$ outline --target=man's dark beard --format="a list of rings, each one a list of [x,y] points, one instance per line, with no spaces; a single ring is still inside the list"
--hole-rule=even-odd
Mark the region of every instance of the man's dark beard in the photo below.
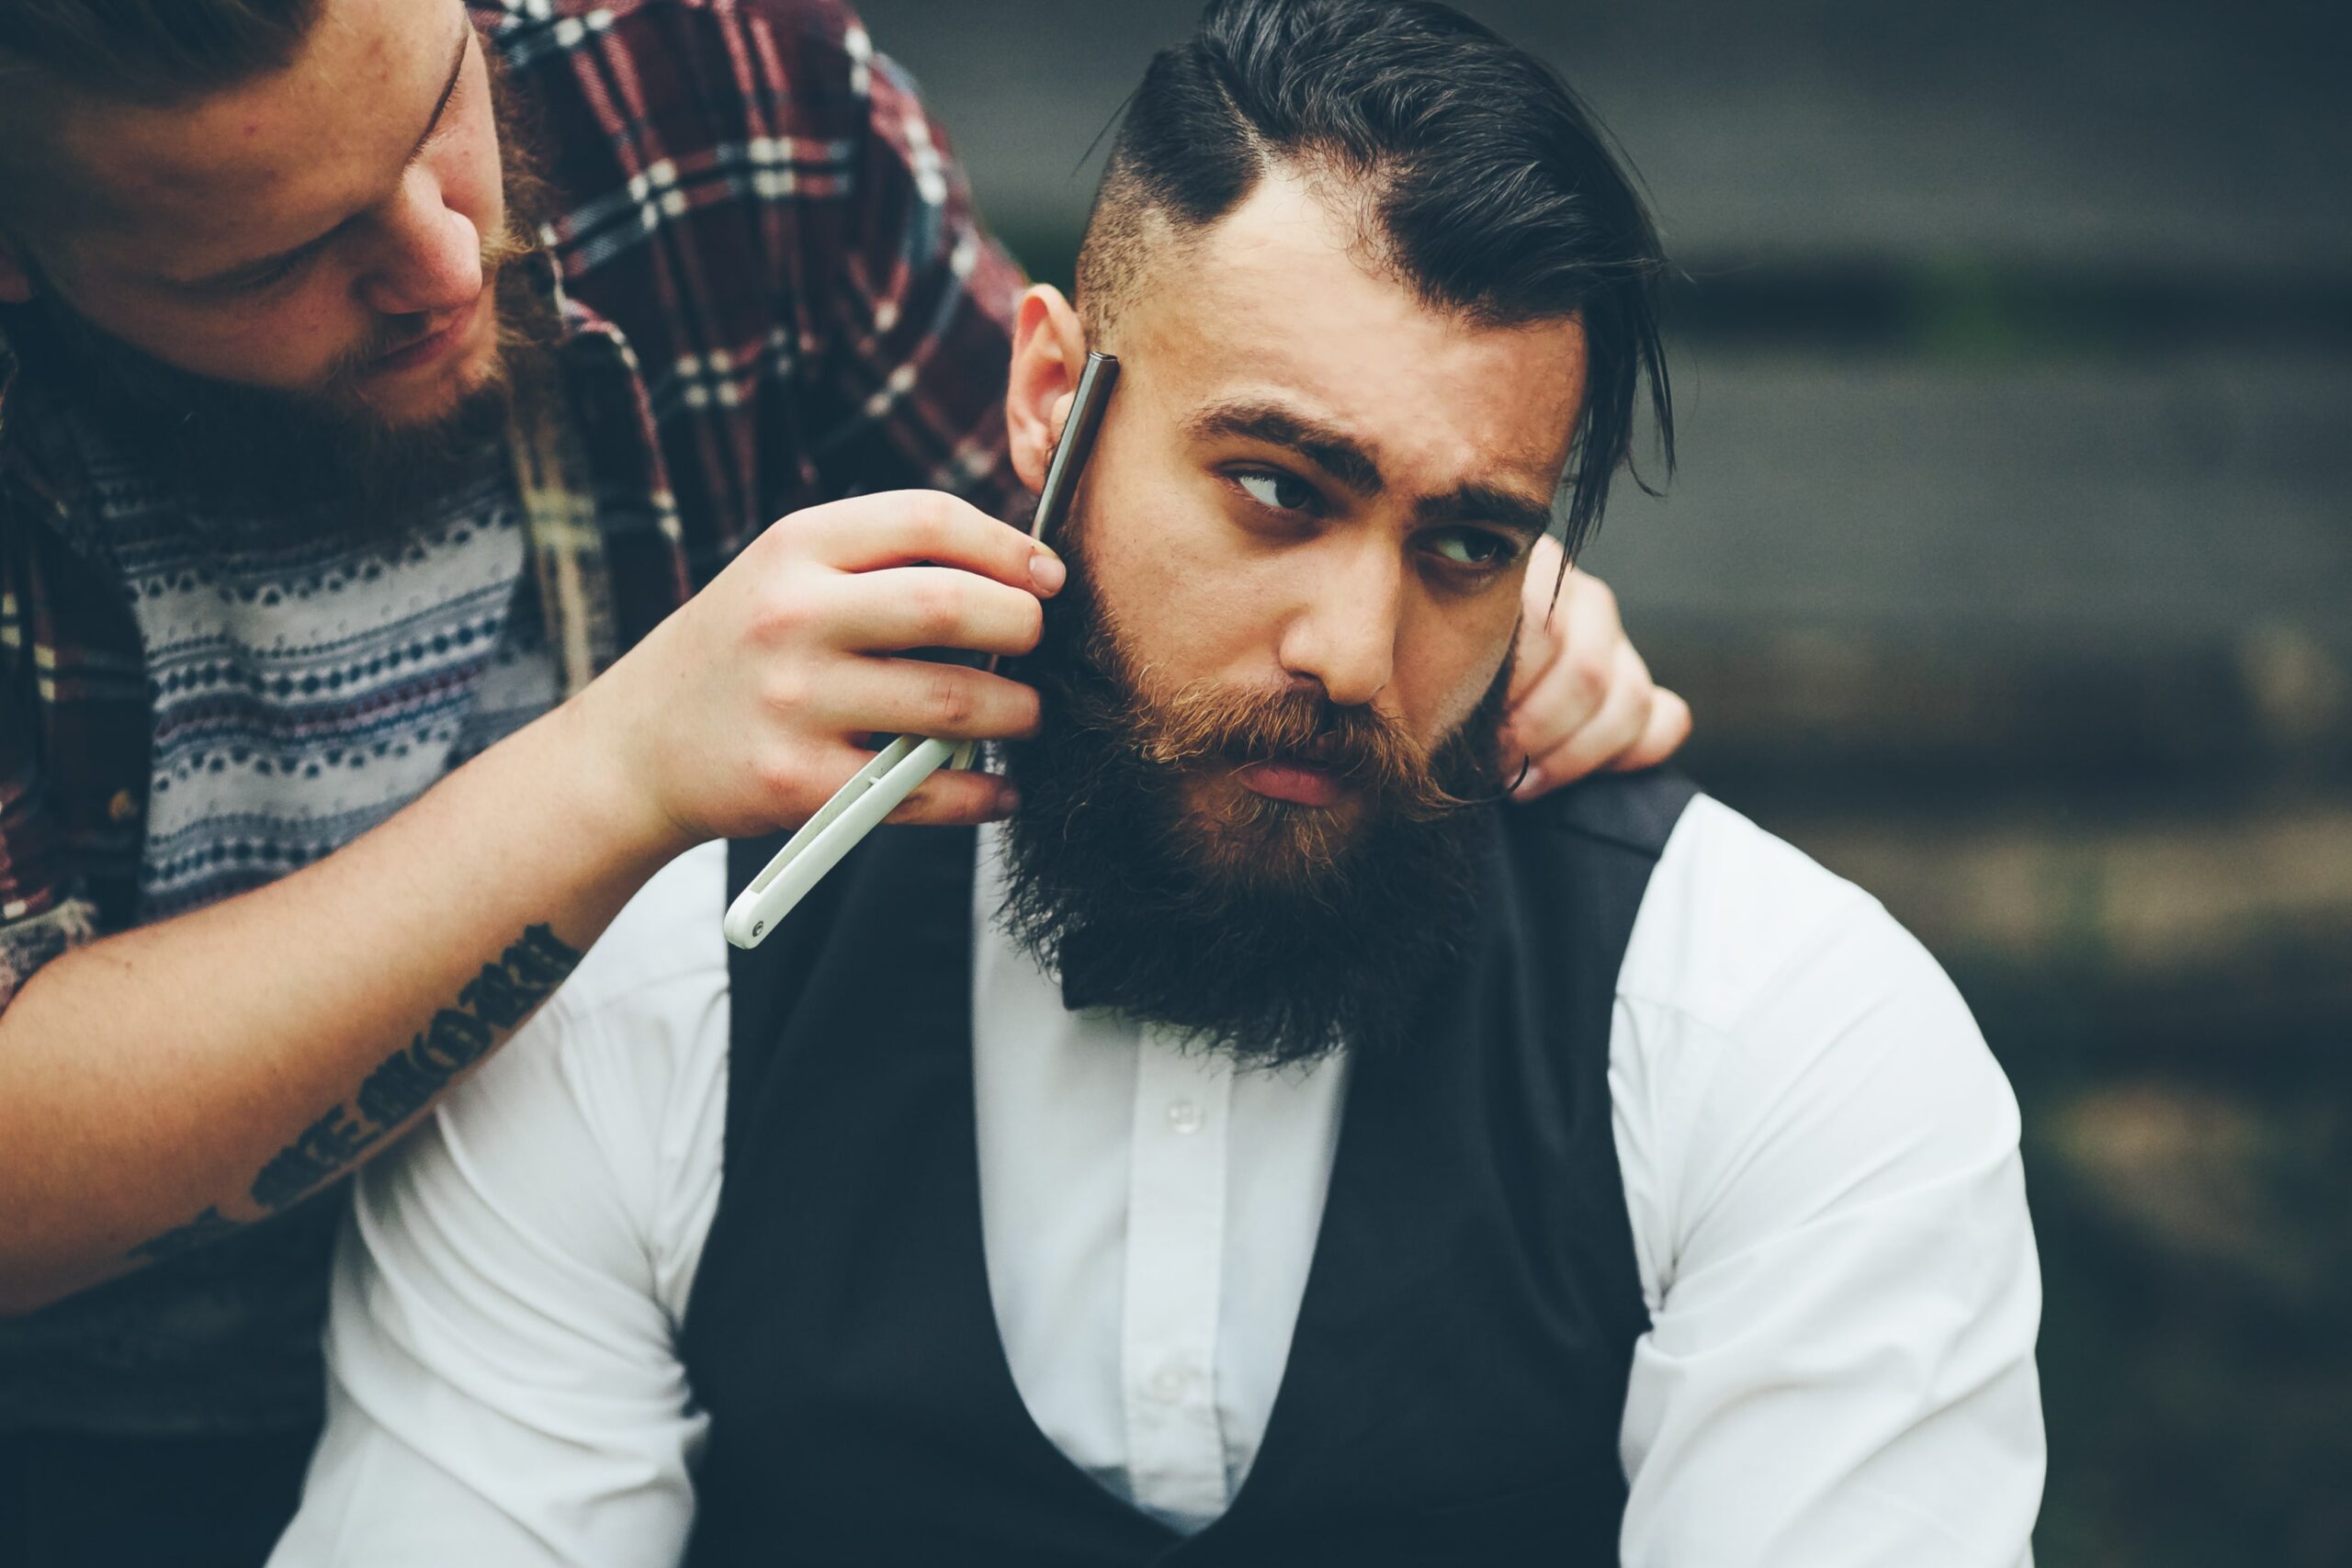
[[[379,355],[417,340],[425,323],[419,317],[386,318],[371,339],[343,358],[321,386],[297,392],[228,382],[177,368],[95,326],[44,285],[29,305],[0,310],[0,324],[38,396],[87,416],[108,444],[130,455],[185,501],[194,521],[288,523],[320,537],[385,539],[415,523],[418,508],[447,491],[462,466],[479,457],[504,427],[519,359],[546,352],[559,323],[518,262],[537,249],[539,226],[551,209],[526,110],[493,51],[484,49],[500,139],[506,210],[506,231],[483,238],[483,269],[494,281],[500,343],[494,373],[443,417],[413,424],[392,425],[368,411],[352,389],[359,370]]]
[[[1081,541],[1063,542],[1070,580],[1049,611],[1041,647],[1013,671],[1039,690],[1045,705],[1041,735],[1006,750],[1021,804],[1007,826],[1009,890],[999,918],[1007,931],[1061,981],[1069,1007],[1110,1007],[1188,1032],[1197,1043],[1257,1066],[1311,1060],[1343,1043],[1357,1050],[1394,1049],[1422,1027],[1434,982],[1461,956],[1476,916],[1485,809],[1499,789],[1496,731],[1507,693],[1509,660],[1469,719],[1430,757],[1371,708],[1337,706],[1312,690],[1274,694],[1204,689],[1159,702],[1142,694],[1112,626],[1087,586]],[[1306,762],[1345,775],[1361,807],[1352,817],[1240,792],[1240,805],[1207,822],[1186,795],[1186,783],[1270,759]]]

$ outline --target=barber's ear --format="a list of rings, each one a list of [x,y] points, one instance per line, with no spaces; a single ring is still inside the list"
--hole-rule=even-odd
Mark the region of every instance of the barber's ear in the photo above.
[[[1019,302],[1006,408],[1010,450],[1018,477],[1033,494],[1042,489],[1048,460],[1069,410],[1086,354],[1085,333],[1077,313],[1061,293],[1048,285],[1030,287]]]
[[[30,272],[16,244],[4,234],[0,234],[0,303],[23,304],[31,301],[35,292]]]

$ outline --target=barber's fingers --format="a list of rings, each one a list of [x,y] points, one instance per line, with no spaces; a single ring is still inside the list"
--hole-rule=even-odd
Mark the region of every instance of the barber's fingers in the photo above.
[[[956,740],[1018,739],[1035,733],[1041,704],[1035,689],[1005,677],[966,666],[908,659],[865,659],[841,661],[831,667],[821,687],[791,699],[820,723],[870,732],[891,732]]]
[[[1546,749],[1527,748],[1523,752],[1529,765],[1513,792],[1519,799],[1528,799],[1612,763],[1637,745],[1646,734],[1656,690],[1645,667],[1629,644],[1622,643],[1599,706],[1566,736]]]
[[[1638,739],[1607,764],[1613,771],[1629,772],[1658,765],[1680,749],[1691,732],[1693,721],[1690,708],[1681,695],[1664,688],[1656,688],[1645,726]]]
[[[1020,655],[1035,648],[1042,630],[1043,605],[1035,592],[995,581],[973,572],[942,566],[911,566],[879,570],[837,581],[841,646],[867,652],[895,652],[916,649],[955,649],[987,654]]]
[[[1560,637],[1555,620],[1567,589],[1561,574],[1564,551],[1557,541],[1545,535],[1532,547],[1521,585],[1521,624],[1508,697],[1515,705],[1532,682],[1550,665],[1558,651]]]
[[[1619,654],[1630,651],[1619,617],[1615,596],[1602,582],[1581,572],[1573,572],[1539,624],[1522,615],[1520,666],[1514,672],[1514,693],[1507,711],[1507,743],[1521,753],[1542,757],[1587,725],[1601,708],[1622,671]]]
[[[965,825],[1000,819],[1011,814],[1016,799],[1012,785],[1000,775],[973,769],[941,768],[918,784],[884,819],[891,823],[919,825]],[[876,759],[878,746],[891,739],[885,734],[862,737],[859,744],[839,744],[804,750],[793,757],[796,788],[807,787],[814,803],[800,819],[826,802]],[[798,826],[799,820],[793,820],[782,825]]]
[[[792,529],[799,545],[837,570],[863,572],[921,562],[958,569],[1031,592],[1050,593],[1061,586],[1063,570],[1054,554],[1022,531],[945,492],[901,491],[852,498],[793,513],[770,529]]]
[[[891,823],[916,825],[966,825],[1001,819],[1012,812],[1016,798],[1012,785],[998,775],[980,772],[943,769],[930,776],[900,803],[885,820]]]

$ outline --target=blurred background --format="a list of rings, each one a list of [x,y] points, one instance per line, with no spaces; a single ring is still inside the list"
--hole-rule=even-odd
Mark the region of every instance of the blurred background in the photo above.
[[[1464,8],[1558,64],[1619,137],[1647,183],[1679,265],[1670,323],[1684,460],[1662,501],[1624,485],[1587,562],[1616,586],[1640,648],[1700,716],[1688,765],[1715,794],[1877,893],[1951,968],[2019,1092],[2048,1301],[2041,1355],[2052,1447],[2041,1567],[2352,1564],[2352,34],[2340,4],[2097,4],[1473,0]],[[1190,30],[1195,0],[862,0],[876,45],[913,69],[956,138],[989,220],[1037,277],[1066,285],[1100,154],[1085,155],[1156,48]]]

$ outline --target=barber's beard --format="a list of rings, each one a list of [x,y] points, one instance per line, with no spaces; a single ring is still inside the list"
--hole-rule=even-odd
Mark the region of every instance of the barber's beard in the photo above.
[[[1394,1050],[1423,1028],[1437,982],[1461,959],[1476,918],[1486,806],[1500,790],[1496,731],[1507,692],[1508,662],[1475,711],[1431,755],[1378,712],[1335,705],[1317,691],[1273,693],[1201,688],[1161,698],[1148,694],[1086,580],[1081,541],[1064,543],[1070,581],[1048,611],[1042,645],[1016,671],[1045,700],[1041,735],[1007,750],[1021,804],[1007,829],[1009,886],[1000,922],[1061,981],[1068,1006],[1112,1008],[1188,1032],[1198,1044],[1258,1067],[1311,1060],[1335,1048]],[[1349,796],[1331,808],[1263,798],[1231,781],[1235,768],[1269,760],[1311,764],[1344,777]]]
[[[447,412],[422,421],[393,422],[369,409],[360,385],[370,364],[427,334],[424,316],[386,317],[318,381],[300,390],[262,388],[179,369],[102,330],[44,287],[30,304],[6,314],[10,344],[41,394],[85,414],[106,438],[183,497],[198,523],[292,525],[316,536],[371,540],[390,538],[414,524],[420,507],[446,493],[503,431],[523,367],[548,352],[560,328],[552,309],[518,263],[539,249],[538,230],[550,207],[524,110],[493,53],[490,76],[499,127],[506,217],[504,231],[483,238],[481,265],[496,307],[497,340],[493,359]]]

